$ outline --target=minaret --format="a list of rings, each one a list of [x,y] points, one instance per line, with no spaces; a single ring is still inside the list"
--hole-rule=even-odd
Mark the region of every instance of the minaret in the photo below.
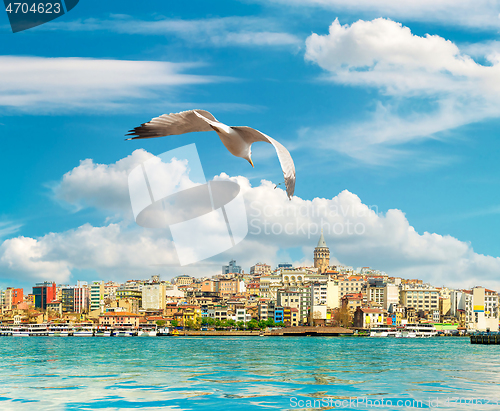
[[[314,267],[318,269],[318,273],[324,273],[328,269],[329,265],[330,257],[330,253],[329,249],[326,244],[323,234],[323,229],[321,232],[321,236],[318,243],[314,251]]]

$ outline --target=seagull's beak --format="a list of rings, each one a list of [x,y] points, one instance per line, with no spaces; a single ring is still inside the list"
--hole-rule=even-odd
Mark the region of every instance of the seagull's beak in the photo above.
[[[252,159],[250,159],[248,160],[252,167],[254,167],[254,165]]]

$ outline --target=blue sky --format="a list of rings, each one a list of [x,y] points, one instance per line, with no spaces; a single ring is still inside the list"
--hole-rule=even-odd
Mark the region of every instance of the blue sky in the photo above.
[[[79,166],[81,160],[92,159],[92,164],[113,165],[139,148],[155,155],[188,143],[196,143],[207,176],[225,174],[247,178],[252,188],[260,187],[262,179],[278,184],[283,178],[272,148],[262,144],[253,146],[254,170],[245,162],[228,154],[214,133],[201,133],[127,143],[122,139],[126,131],[160,114],[195,108],[207,109],[228,125],[250,125],[277,139],[290,149],[297,169],[296,197],[306,203],[316,198],[334,199],[345,190],[379,212],[378,233],[363,239],[329,235],[327,241],[340,262],[354,267],[370,265],[394,275],[418,275],[439,285],[448,284],[461,269],[456,285],[470,285],[467,279],[493,286],[500,267],[497,234],[500,228],[499,145],[500,112],[497,89],[500,78],[499,7],[483,2],[464,1],[458,6],[446,0],[415,4],[385,0],[263,1],[173,2],[149,1],[144,4],[126,0],[118,2],[81,2],[72,12],[50,23],[17,34],[11,33],[6,13],[0,12],[0,134],[2,143],[0,223],[0,253],[0,286],[25,285],[48,279],[74,283],[78,279],[146,277],[152,273],[146,261],[126,266],[101,265],[91,258],[82,263],[60,245],[83,226],[105,229],[126,220],[118,209],[96,206],[91,198],[69,199],[57,193],[64,175]],[[198,266],[160,268],[165,279],[183,272],[200,276],[215,273],[222,262],[237,257],[246,269],[257,261],[309,263],[316,238],[263,238],[251,234],[238,248]],[[395,241],[397,228],[385,217],[389,210],[399,210],[397,221],[418,233],[416,240]],[[260,245],[274,244],[265,252]],[[91,173],[88,184],[96,183]]]

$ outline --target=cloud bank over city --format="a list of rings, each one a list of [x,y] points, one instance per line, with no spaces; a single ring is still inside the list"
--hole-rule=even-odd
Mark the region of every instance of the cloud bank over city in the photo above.
[[[495,37],[500,25],[500,5],[490,1],[461,1],[317,0],[241,1],[231,11],[214,4],[193,13],[171,9],[168,14],[121,12],[79,16],[73,14],[25,33],[26,44],[36,35],[41,38],[37,50],[20,43],[17,49],[7,47],[0,58],[0,117],[2,134],[17,137],[6,139],[5,174],[20,166],[19,153],[23,152],[23,164],[5,191],[12,193],[0,215],[0,274],[3,280],[21,278],[27,282],[53,279],[66,282],[83,273],[105,279],[125,279],[164,272],[166,279],[178,274],[207,275],[219,272],[220,265],[235,257],[246,268],[259,261],[274,265],[285,260],[300,265],[309,263],[322,227],[335,260],[355,267],[370,266],[396,276],[421,278],[436,285],[467,286],[479,284],[496,287],[499,258],[475,252],[496,253],[488,236],[494,236],[498,206],[496,166],[496,134],[494,120],[500,118],[500,44]],[[250,233],[244,241],[226,253],[192,266],[180,267],[169,230],[148,230],[135,225],[126,183],[129,171],[164,147],[185,144],[179,138],[146,140],[145,147],[130,154],[122,139],[127,128],[160,114],[192,108],[226,111],[229,124],[254,125],[290,147],[297,167],[297,195],[290,203],[277,183],[281,175],[272,174],[264,161],[254,170],[241,168],[232,158],[219,159],[219,146],[191,133],[187,138],[203,147],[204,165],[216,178],[237,181],[245,195]],[[33,195],[46,208],[28,219],[20,209]],[[62,36],[69,41],[61,46],[61,57],[54,57],[51,45]],[[426,183],[417,195],[408,195],[417,179]],[[275,152],[255,147],[261,159]],[[45,214],[64,218],[44,222]],[[458,221],[446,225],[446,213]],[[40,170],[39,158],[47,159]],[[25,120],[29,131],[20,126]]]
[[[417,233],[400,209],[378,210],[377,206],[364,204],[357,195],[346,190],[331,198],[317,198],[306,200],[296,196],[290,202],[283,190],[266,180],[254,186],[244,176],[215,175],[214,180],[230,180],[239,184],[245,199],[250,233],[243,242],[227,252],[192,266],[180,267],[169,230],[140,228],[131,217],[127,183],[128,172],[143,161],[155,156],[141,149],[111,164],[96,164],[90,159],[84,160],[61,178],[54,190],[54,197],[79,210],[90,207],[102,212],[103,225],[97,226],[85,224],[75,229],[52,233],[36,238],[20,236],[5,240],[0,246],[0,271],[4,278],[21,277],[26,281],[41,281],[49,278],[64,283],[74,279],[71,271],[92,270],[97,277],[124,280],[132,276],[162,273],[167,278],[187,272],[198,276],[215,274],[228,259],[235,258],[246,268],[260,261],[275,265],[285,256],[297,263],[309,261],[322,228],[333,258],[346,265],[372,267],[403,278],[421,278],[435,285],[462,286],[482,285],[492,287],[499,286],[497,274],[500,269],[500,258],[476,254],[471,245],[452,237],[427,232]],[[104,222],[111,214],[120,221],[112,223]],[[178,173],[176,179],[183,179],[182,173]]]

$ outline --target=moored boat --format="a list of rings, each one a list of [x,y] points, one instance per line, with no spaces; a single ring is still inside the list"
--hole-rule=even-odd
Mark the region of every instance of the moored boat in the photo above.
[[[396,328],[388,325],[379,325],[370,329],[370,337],[395,337],[397,336],[397,332]]]
[[[130,329],[115,329],[112,335],[118,337],[131,337],[137,334],[136,333],[134,330]]]
[[[0,325],[0,336],[11,336],[12,334],[12,326],[8,325]]]
[[[112,331],[107,329],[100,329],[98,328],[95,333],[95,336],[98,337],[108,337],[112,336]]]
[[[48,334],[49,336],[60,337],[65,337],[73,335],[74,330],[73,327],[67,324],[48,324],[47,329],[48,327]]]
[[[434,325],[430,323],[421,323],[419,324],[407,324],[404,328],[403,335],[406,331],[407,335],[405,336],[412,338],[429,338],[437,335],[437,331]]]
[[[48,331],[47,324],[22,324],[20,325],[14,325],[12,329],[12,336],[18,337],[39,336],[49,336]]]
[[[76,337],[90,337],[94,336],[94,330],[93,325],[87,324],[79,324],[75,325],[75,330],[73,334]]]

